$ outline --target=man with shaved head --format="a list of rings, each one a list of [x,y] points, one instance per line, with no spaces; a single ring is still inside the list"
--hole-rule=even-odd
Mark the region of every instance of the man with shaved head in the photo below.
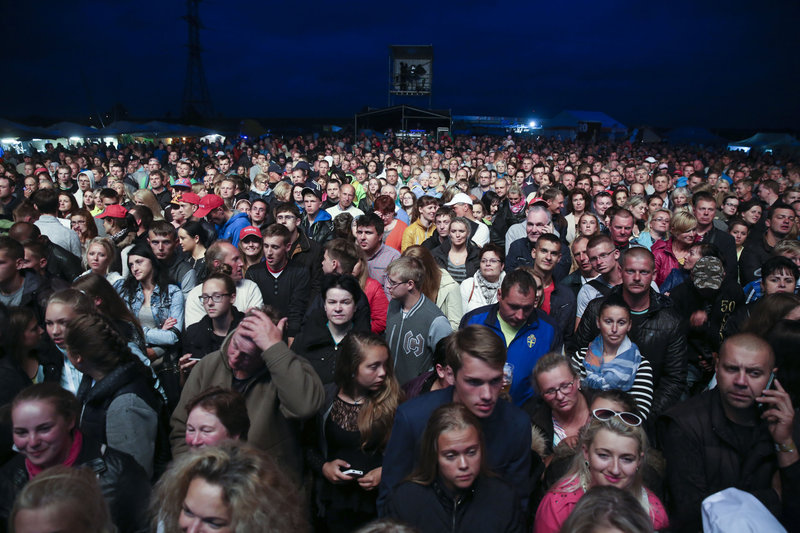
[[[42,234],[38,227],[30,222],[15,222],[9,230],[9,237],[23,244],[30,241],[40,242],[44,247],[46,263],[45,270],[47,275],[58,278],[70,283],[83,272],[80,259],[62,247],[50,241],[48,237]]]
[[[668,465],[667,478],[673,508],[669,518],[675,531],[698,531],[701,527],[701,503],[707,496],[731,487],[751,493],[790,530],[795,530],[800,516],[800,462],[796,442],[800,442],[800,428],[790,396],[775,375],[777,371],[774,352],[767,342],[752,334],[739,334],[728,338],[722,345],[716,364],[717,387],[692,398],[668,411],[659,422],[659,433]]]

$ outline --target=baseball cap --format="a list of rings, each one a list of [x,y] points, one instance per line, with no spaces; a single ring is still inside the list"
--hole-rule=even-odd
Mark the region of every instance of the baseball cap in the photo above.
[[[699,259],[692,270],[691,274],[693,283],[697,289],[707,289],[718,290],[722,285],[725,275],[724,268],[722,262],[719,258],[712,256],[706,256]]]
[[[187,178],[179,178],[174,180],[173,187],[184,187],[191,188],[192,186],[191,179]]]
[[[202,198],[198,205],[199,206],[196,212],[195,210],[194,216],[198,218],[202,218],[208,215],[212,211],[224,205],[224,200],[219,196],[215,194],[208,194]]]
[[[657,161],[654,157],[650,156],[644,159],[646,160],[643,161],[653,164],[657,162]]]
[[[225,156],[225,152],[221,151],[218,151],[215,155],[217,158]]]
[[[239,234],[239,240],[242,240],[250,236],[256,236],[260,239],[263,237],[259,228],[254,226],[247,226],[242,229]]]
[[[283,168],[278,164],[273,162],[269,164],[268,168],[268,172],[273,172],[278,174],[282,174],[283,172]]]
[[[307,194],[312,194],[318,198],[319,199],[321,199],[321,191],[316,190],[310,187],[304,187],[302,190],[302,195],[304,196]]]
[[[688,184],[688,178],[684,177],[680,177],[677,181],[676,183],[676,187],[686,187]]]
[[[526,198],[526,202],[528,206],[532,206],[538,204],[543,206],[548,207],[547,202],[543,198],[536,196],[536,192],[529,194]]]
[[[196,194],[192,192],[185,192],[180,195],[179,203],[186,203],[194,205],[200,205],[201,198]]]
[[[473,205],[472,199],[466,194],[462,192],[458,192],[460,193],[455,194],[452,199],[448,202],[443,205],[448,206],[452,206],[456,204],[465,203],[463,204]]]
[[[105,210],[100,214],[96,217],[101,219],[107,217],[118,218],[125,218],[128,212],[126,208],[120,205],[116,204],[108,205]]]

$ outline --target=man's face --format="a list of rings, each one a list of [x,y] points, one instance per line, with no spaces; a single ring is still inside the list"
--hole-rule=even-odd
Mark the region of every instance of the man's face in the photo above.
[[[635,171],[635,175],[634,179],[636,183],[645,184],[647,183],[649,177],[647,171],[644,169],[638,169]]]
[[[795,219],[795,212],[790,208],[780,208],[774,210],[771,217],[767,220],[766,225],[770,232],[780,238],[786,237],[791,230]]]
[[[235,376],[239,379],[245,379],[253,375],[265,365],[264,361],[261,357],[260,351],[253,341],[238,330],[237,330],[232,337],[227,349],[228,363]]]
[[[472,205],[465,203],[457,203],[452,206],[454,212],[457,217],[461,217],[472,218]]]
[[[299,223],[299,219],[292,213],[288,211],[275,214],[276,222],[282,225],[288,229],[290,233],[294,234],[297,228]]]
[[[152,190],[157,191],[157,192],[163,187],[162,178],[159,174],[152,174],[150,177],[150,183]]]
[[[358,168],[355,173],[356,180],[360,183],[364,183],[367,180],[368,174],[365,168]]]
[[[12,181],[6,177],[2,177],[0,180],[0,200],[6,201],[12,196],[14,189],[12,186]]]
[[[773,371],[773,359],[767,351],[738,346],[728,341],[721,351],[716,367],[718,386],[723,404],[727,409],[740,410],[751,408],[766,386],[770,375]]]
[[[185,178],[189,177],[192,167],[187,163],[179,163],[176,167],[176,171],[179,178]],[[212,180],[213,182],[213,175]]]
[[[542,234],[547,232],[549,224],[547,214],[539,209],[529,212],[527,216],[526,229],[527,236],[530,241],[535,243]]]
[[[285,244],[282,237],[274,236],[276,237],[264,237],[264,250],[266,262],[273,270],[280,270],[285,266],[290,244]]]
[[[571,173],[564,173],[561,177],[561,183],[566,187],[569,192],[575,187],[576,179],[575,175]]]
[[[344,210],[350,207],[353,203],[355,196],[355,190],[351,185],[347,184],[341,186],[339,194],[339,207]]]
[[[694,212],[699,226],[707,227],[708,225],[712,224],[716,211],[716,202],[712,200],[699,200],[696,205]]]
[[[603,217],[608,209],[611,207],[613,202],[610,196],[601,196],[596,198],[594,203],[595,205],[595,211],[598,216]]]
[[[560,213],[564,206],[564,196],[561,194],[557,194],[555,198],[547,201],[549,211],[553,214]]]
[[[495,191],[501,198],[505,197],[507,193],[508,183],[505,179],[498,179],[495,183],[494,187]]]
[[[634,221],[633,217],[625,217],[617,215],[612,218],[609,228],[610,235],[614,242],[620,244],[628,242],[632,234],[632,230]]]
[[[84,174],[80,174],[78,178],[78,185],[80,190],[85,192],[86,191],[90,189],[91,185],[91,183],[88,176]]]
[[[489,186],[491,181],[491,173],[488,171],[482,171],[479,175],[479,184],[480,186],[485,188]]]
[[[561,247],[560,243],[555,243],[548,240],[539,239],[536,243],[533,253],[535,267],[542,272],[549,273],[554,269],[561,257]]]
[[[158,160],[154,158],[150,158],[148,162],[148,171],[151,172],[160,169],[160,164]]]
[[[745,183],[741,182],[736,183],[734,187],[734,191],[737,197],[741,200],[746,200],[749,195],[750,189]]]
[[[0,253],[0,284],[5,284],[16,278],[18,274],[18,270],[21,269],[24,259],[15,260],[11,258],[6,250],[2,250]]]
[[[531,173],[533,166],[533,160],[530,158],[524,158],[522,162],[522,168],[526,175],[528,175]]]
[[[171,258],[176,245],[176,240],[170,236],[155,235],[151,230],[148,234],[148,241],[155,256],[160,260],[165,260]]]
[[[486,418],[491,415],[496,405],[503,383],[503,368],[494,368],[482,360],[464,353],[462,357],[462,365],[457,374],[452,377],[454,386],[453,402],[462,404],[472,413],[479,418]]]
[[[587,247],[588,239],[577,239],[573,242],[572,249],[573,256],[581,272],[584,273],[591,272],[593,268],[587,252]]]
[[[377,251],[381,244],[381,235],[378,234],[376,229],[372,226],[357,226],[356,233],[356,240],[361,249],[370,257]]]
[[[442,238],[449,236],[449,230],[451,219],[450,215],[436,215],[435,220],[436,230],[439,236]]]
[[[218,164],[219,172],[223,174],[227,174],[230,170],[231,166],[231,163],[229,159],[225,158],[218,160]]]
[[[503,319],[514,328],[519,328],[526,322],[528,318],[535,309],[536,305],[536,295],[534,290],[530,290],[527,294],[521,292],[518,285],[513,285],[506,296],[501,289],[498,292],[498,312]]]
[[[386,179],[388,184],[392,185],[396,185],[399,179],[399,177],[396,169],[388,169],[386,172]]]
[[[321,201],[316,195],[312,194],[305,194],[303,198],[303,202],[305,210],[308,215],[312,217],[316,215],[319,210],[321,205]]]
[[[617,263],[619,255],[619,251],[611,244],[607,242],[604,242],[587,250],[588,257],[592,267],[598,274],[604,274],[612,271]]]
[[[257,226],[264,222],[266,218],[267,210],[267,206],[262,202],[254,202],[251,207],[250,212],[250,218],[252,224]]]
[[[669,187],[669,180],[666,176],[660,175],[655,178],[653,186],[656,192],[660,194],[666,192]]]
[[[227,181],[221,181],[219,188],[219,194],[221,198],[226,199],[232,199],[235,195],[235,187],[233,182]]]
[[[198,206],[190,203],[184,202],[179,202],[179,209],[183,216],[186,221],[193,216],[194,212],[197,210]]]
[[[326,192],[328,200],[335,202],[339,200],[339,195],[340,187],[338,182],[332,182],[327,184],[326,188]]]
[[[60,184],[68,184],[71,179],[71,172],[69,168],[61,167],[57,171],[57,179]]]
[[[655,274],[653,264],[647,257],[627,256],[622,267],[622,277],[623,289],[632,295],[638,296],[648,291]]]

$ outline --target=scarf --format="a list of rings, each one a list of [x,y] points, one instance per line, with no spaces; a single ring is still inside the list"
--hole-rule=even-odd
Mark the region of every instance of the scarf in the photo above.
[[[496,297],[498,289],[500,288],[502,281],[502,276],[495,282],[489,282],[483,277],[480,271],[477,271],[475,275],[476,283],[487,305],[492,303]]]
[[[73,441],[71,445],[66,459],[63,464],[65,466],[71,466],[76,462],[82,447],[82,435],[80,431],[76,429],[74,433]],[[32,463],[26,458],[25,461],[25,466],[29,476],[29,480],[33,478],[45,469]]]
[[[617,389],[624,391],[628,391],[632,388],[636,374],[642,359],[638,347],[626,336],[623,340],[614,359],[608,362],[603,362],[603,336],[599,336],[592,341],[584,358],[584,365],[587,372],[584,382],[588,388],[603,390]]]
[[[126,237],[128,233],[128,229],[127,228],[123,228],[123,229],[112,235],[111,236],[112,241],[116,244],[120,242]]]
[[[509,201],[509,206],[512,212],[512,213],[517,214],[521,212],[526,205],[525,197],[521,197],[519,201],[515,204],[511,204]]]

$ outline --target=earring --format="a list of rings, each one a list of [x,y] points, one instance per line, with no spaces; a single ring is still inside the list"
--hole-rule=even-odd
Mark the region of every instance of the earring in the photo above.
[[[586,468],[589,469],[590,467],[590,465],[587,459],[586,461],[585,459],[584,463]]]

